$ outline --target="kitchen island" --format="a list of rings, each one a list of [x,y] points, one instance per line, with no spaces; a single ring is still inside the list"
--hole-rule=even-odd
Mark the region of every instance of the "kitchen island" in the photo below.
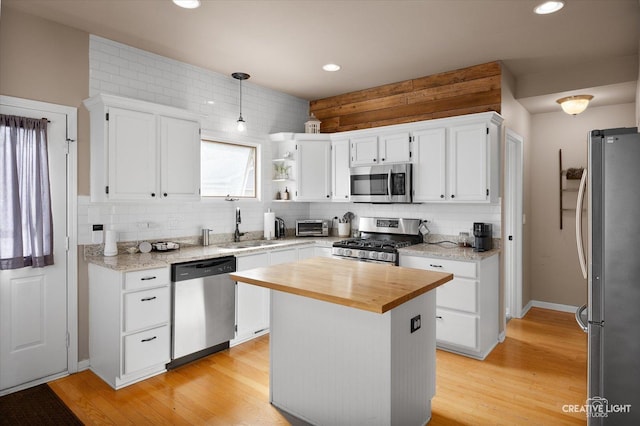
[[[232,274],[231,279],[271,289],[270,366],[270,400],[273,405],[312,424],[423,425],[429,421],[431,414],[431,399],[435,393],[435,294],[432,290],[454,278],[451,274],[363,262],[326,258],[312,258],[298,262],[253,269]]]

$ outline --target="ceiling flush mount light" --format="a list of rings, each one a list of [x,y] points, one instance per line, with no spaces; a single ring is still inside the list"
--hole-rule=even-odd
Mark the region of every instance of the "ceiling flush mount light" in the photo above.
[[[339,65],[331,63],[323,65],[323,70],[330,72],[335,72],[341,69],[341,68]]]
[[[565,113],[573,115],[576,115],[584,111],[587,107],[590,101],[594,97],[591,95],[577,95],[573,96],[570,96],[559,99],[556,102],[561,105],[562,108]]]
[[[243,118],[242,113],[242,81],[250,78],[250,75],[245,73],[240,72],[232,73],[232,77],[240,81],[239,88],[240,98],[240,112],[239,117],[237,121],[237,130],[241,132],[246,131],[246,123]]]
[[[536,14],[542,15],[554,13],[558,11],[564,7],[564,1],[546,1],[540,4],[533,9]]]
[[[201,3],[200,4],[200,0],[172,0],[174,4],[175,4],[180,7],[188,9],[194,9],[199,7]]]

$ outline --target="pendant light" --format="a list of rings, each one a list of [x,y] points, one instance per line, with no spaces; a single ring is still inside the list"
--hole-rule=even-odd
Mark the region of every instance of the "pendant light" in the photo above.
[[[239,102],[240,108],[240,113],[239,117],[237,121],[237,129],[240,133],[246,131],[246,123],[243,118],[242,113],[242,81],[250,78],[250,75],[245,73],[240,72],[232,73],[232,77],[240,81],[239,85],[240,103]]]

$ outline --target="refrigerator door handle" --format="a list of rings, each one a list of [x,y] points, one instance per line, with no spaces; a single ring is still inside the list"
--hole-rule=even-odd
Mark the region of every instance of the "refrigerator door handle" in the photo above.
[[[582,273],[585,280],[587,277],[587,267],[583,245],[582,226],[582,209],[587,180],[587,169],[584,169],[581,180],[578,193],[576,207],[576,239],[579,261]]]
[[[588,332],[588,326],[583,322],[582,317],[582,312],[586,310],[587,309],[587,305],[585,304],[580,307],[576,310],[575,317],[576,321],[583,331],[586,333]]]

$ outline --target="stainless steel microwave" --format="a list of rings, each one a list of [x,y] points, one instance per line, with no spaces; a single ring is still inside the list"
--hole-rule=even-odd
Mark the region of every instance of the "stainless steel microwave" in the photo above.
[[[329,236],[329,220],[321,219],[307,219],[305,220],[296,220],[296,236]]]
[[[354,167],[350,168],[350,201],[355,202],[388,203],[412,203],[412,164],[406,163],[407,164],[385,165],[381,165],[362,167]]]

